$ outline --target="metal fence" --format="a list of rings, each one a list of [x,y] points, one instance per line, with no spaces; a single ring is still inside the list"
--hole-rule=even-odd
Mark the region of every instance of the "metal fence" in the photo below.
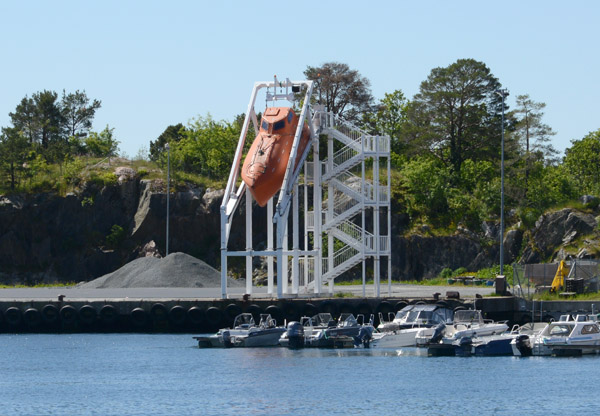
[[[513,291],[514,295],[527,299],[532,299],[534,294],[537,292],[547,291],[551,285],[558,269],[559,263],[546,263],[544,264],[529,264],[521,265],[517,264],[513,265]],[[568,276],[565,280],[573,279],[578,281],[582,281],[586,292],[597,292],[599,288],[597,283],[600,279],[600,261],[596,260],[583,260],[577,259],[565,262],[569,270]]]

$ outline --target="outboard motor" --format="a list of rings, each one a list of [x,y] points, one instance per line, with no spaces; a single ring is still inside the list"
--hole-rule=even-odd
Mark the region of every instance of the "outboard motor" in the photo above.
[[[294,321],[290,321],[287,327],[288,348],[295,349],[303,348],[305,340],[304,337],[304,326],[300,322]]]
[[[233,347],[233,343],[231,337],[230,331],[223,331],[221,337],[222,335],[222,338],[223,344],[225,348],[229,348]]]
[[[466,336],[461,338],[458,342],[458,344],[455,349],[455,355],[460,356],[469,356],[471,355],[472,347],[472,338],[468,336]]]
[[[431,344],[439,343],[443,337],[445,332],[446,326],[445,322],[440,322],[435,328],[432,336],[429,341],[430,345]]]
[[[354,338],[354,346],[358,348],[358,347],[363,346],[363,348],[370,348],[370,342],[372,338],[372,327],[368,327],[364,326],[362,327],[361,327],[357,335],[357,336],[352,337]]]
[[[522,334],[517,336],[515,340],[515,345],[519,352],[520,352],[521,356],[532,356],[532,348],[529,336],[524,334]]]

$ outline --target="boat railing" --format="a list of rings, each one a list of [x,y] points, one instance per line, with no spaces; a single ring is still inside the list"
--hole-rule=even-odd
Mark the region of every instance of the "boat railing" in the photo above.
[[[379,322],[383,324],[393,322],[395,315],[393,312],[388,312],[387,315],[387,319],[385,318],[383,313],[381,312],[378,313]]]

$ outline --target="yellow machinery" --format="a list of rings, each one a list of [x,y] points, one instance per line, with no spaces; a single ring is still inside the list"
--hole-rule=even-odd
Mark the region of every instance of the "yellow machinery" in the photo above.
[[[564,288],[565,285],[564,278],[568,276],[569,272],[569,268],[566,264],[564,260],[561,260],[559,264],[558,268],[552,283],[550,291],[552,292],[556,292],[560,289]]]

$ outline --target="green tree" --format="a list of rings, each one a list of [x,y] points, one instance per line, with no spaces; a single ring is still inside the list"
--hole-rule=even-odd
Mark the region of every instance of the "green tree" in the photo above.
[[[572,141],[572,146],[565,151],[564,165],[568,171],[574,178],[576,185],[578,191],[583,194],[591,194],[596,196],[600,196],[600,128],[597,131],[591,132],[582,139]]]
[[[455,174],[460,172],[462,163],[466,160],[498,159],[500,151],[500,126],[501,98],[496,92],[502,87],[485,64],[472,59],[461,59],[447,67],[433,69],[427,79],[421,83],[420,90],[406,110],[410,125],[406,130],[407,139],[414,143],[418,149],[430,152]]]
[[[314,67],[308,66],[304,73],[308,80],[314,80],[314,87],[313,92],[316,100],[319,104],[323,104],[328,112],[332,112],[348,120],[357,122],[360,118],[360,114],[370,110],[373,103],[373,98],[370,89],[370,81],[361,75],[357,70],[351,70],[347,64],[335,62],[328,62],[319,67]]]
[[[106,157],[115,156],[118,152],[119,146],[118,148],[119,142],[114,137],[114,128],[111,128],[107,125],[105,129],[98,133],[91,131],[85,141],[86,147],[88,154],[99,157]]]
[[[401,90],[395,90],[394,92],[385,94],[376,107],[375,118],[375,122],[376,128],[379,134],[389,136],[391,140],[391,150],[397,154],[402,154],[407,144],[402,141],[402,134],[403,128],[406,123],[406,116],[407,100]]]
[[[184,171],[205,175],[210,178],[220,180],[226,178],[229,173],[240,133],[240,130],[237,123],[229,123],[225,121],[215,121],[210,116],[200,117],[191,122],[185,132],[185,137],[171,146],[171,158],[173,166]]]
[[[7,177],[11,191],[15,189],[19,182],[19,175],[23,170],[31,147],[26,136],[16,128],[2,128],[2,133],[0,136],[0,167]]]
[[[13,126],[24,135],[26,136],[31,144],[35,143],[38,139],[39,121],[37,115],[37,110],[36,105],[33,99],[25,96],[17,106],[14,113],[9,113]]]
[[[56,92],[44,90],[44,91],[33,94],[33,99],[36,106],[38,122],[38,140],[41,144],[42,148],[46,149],[54,142],[61,140],[61,130],[64,120],[57,98],[58,97]]]
[[[176,125],[169,125],[161,135],[154,141],[150,141],[150,147],[149,154],[150,160],[157,162],[160,158],[164,151],[166,143],[174,144],[178,142],[185,137],[186,128],[180,123]]]
[[[520,95],[516,97],[517,108],[512,112],[517,119],[512,133],[518,141],[519,147],[520,159],[523,160],[523,170],[524,182],[522,185],[523,200],[526,203],[529,197],[529,186],[530,176],[536,162],[554,162],[557,152],[550,142],[550,137],[556,134],[550,127],[542,122],[544,103],[539,103],[535,102],[527,95]]]
[[[73,136],[82,137],[87,135],[92,126],[92,122],[96,112],[101,106],[101,101],[95,99],[90,101],[85,91],[80,92],[78,89],[75,93],[67,93],[63,90],[62,100],[60,104],[62,114],[64,121],[64,129],[67,136]]]

